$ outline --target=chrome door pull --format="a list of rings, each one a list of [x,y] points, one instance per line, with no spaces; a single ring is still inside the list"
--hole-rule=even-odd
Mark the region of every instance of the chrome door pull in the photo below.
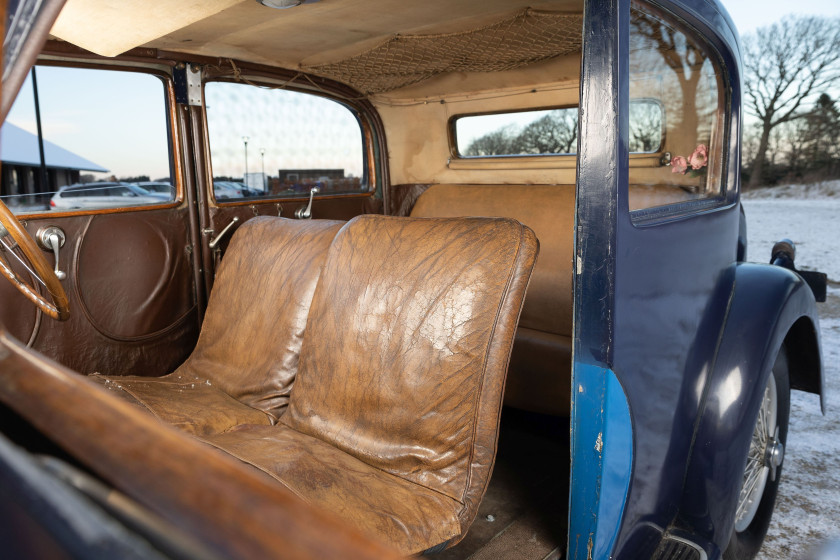
[[[209,241],[209,247],[211,250],[215,250],[220,242],[231,229],[235,224],[239,222],[239,217],[234,217],[230,223],[217,234],[214,238]]]
[[[295,212],[295,217],[299,219],[311,219],[312,215],[312,207],[314,196],[315,194],[320,192],[320,188],[317,186],[310,188],[310,194],[309,201],[307,206],[298,208]]]
[[[56,276],[59,280],[64,280],[67,276],[65,272],[59,270],[59,249],[64,246],[66,240],[66,236],[62,229],[56,226],[49,226],[39,229],[36,235],[36,240],[41,248],[48,251],[51,250],[54,254],[55,261],[54,272]]]

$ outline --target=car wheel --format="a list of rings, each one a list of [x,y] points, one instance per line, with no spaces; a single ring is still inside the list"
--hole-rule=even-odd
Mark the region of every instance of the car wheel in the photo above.
[[[790,405],[790,392],[787,357],[783,346],[777,355],[772,372],[769,376],[753,431],[744,477],[738,499],[733,532],[724,555],[725,560],[749,560],[757,555],[766,534],[774,508],[779,484],[788,428]]]

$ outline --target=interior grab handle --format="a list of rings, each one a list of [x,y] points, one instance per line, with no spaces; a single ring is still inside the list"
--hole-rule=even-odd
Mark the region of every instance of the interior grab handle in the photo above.
[[[39,229],[36,234],[36,238],[42,249],[53,252],[55,261],[54,272],[59,281],[66,279],[67,274],[59,269],[59,256],[60,248],[63,247],[66,241],[66,236],[62,229],[56,226],[50,226]]]
[[[239,217],[233,217],[232,221],[215,236],[209,243],[209,247],[211,250],[215,250],[221,241],[231,229],[235,224],[239,222]]]
[[[317,186],[315,186],[310,189],[310,195],[308,203],[306,207],[302,207],[298,208],[295,212],[295,217],[299,219],[312,219],[312,207],[314,195],[320,192],[320,188]]]

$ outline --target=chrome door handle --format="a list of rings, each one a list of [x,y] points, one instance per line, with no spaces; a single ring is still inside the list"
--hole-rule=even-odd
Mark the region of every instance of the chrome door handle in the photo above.
[[[214,238],[209,241],[209,247],[211,250],[215,250],[221,241],[231,229],[235,224],[239,222],[239,217],[234,217],[230,223],[217,234]]]
[[[298,208],[295,212],[295,217],[299,219],[312,219],[312,207],[314,195],[320,192],[320,188],[317,186],[310,188],[310,195],[308,203],[306,207],[302,207]]]
[[[40,247],[45,250],[51,250],[54,254],[55,263],[54,270],[56,277],[60,280],[64,280],[67,276],[65,272],[59,270],[59,249],[64,246],[66,240],[66,236],[62,229],[56,226],[49,226],[39,229],[36,235],[36,239]]]

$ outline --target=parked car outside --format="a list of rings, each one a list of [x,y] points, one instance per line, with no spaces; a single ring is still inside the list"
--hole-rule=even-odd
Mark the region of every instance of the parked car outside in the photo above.
[[[61,187],[50,200],[50,209],[61,211],[79,209],[97,209],[124,206],[135,206],[167,202],[173,199],[170,192],[163,193],[152,192],[133,184],[114,182],[79,184]]]
[[[242,198],[245,196],[243,190],[237,185],[239,184],[226,181],[216,181],[213,183],[214,187],[214,192],[217,199],[221,200]]]
[[[176,188],[171,184],[166,182],[154,181],[142,181],[133,184],[151,193],[168,195],[170,200],[174,200],[176,196]]]

